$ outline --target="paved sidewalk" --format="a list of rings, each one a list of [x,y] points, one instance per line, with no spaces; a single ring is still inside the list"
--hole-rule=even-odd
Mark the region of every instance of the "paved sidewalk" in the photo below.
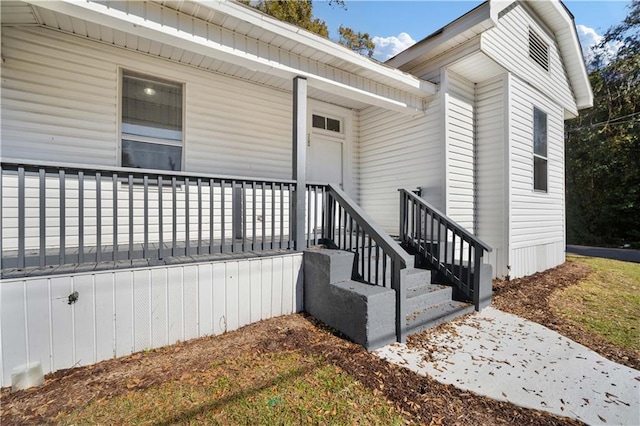
[[[428,343],[432,348],[429,356],[425,358],[426,351],[413,350],[402,344],[393,344],[375,351],[378,356],[424,375],[429,375],[442,382],[498,400],[508,401],[520,406],[547,411],[558,415],[571,417],[589,424],[618,425],[640,425],[640,371],[611,362],[585,347],[572,341],[549,329],[538,324],[493,308],[487,308],[454,324],[453,328],[442,332]]]

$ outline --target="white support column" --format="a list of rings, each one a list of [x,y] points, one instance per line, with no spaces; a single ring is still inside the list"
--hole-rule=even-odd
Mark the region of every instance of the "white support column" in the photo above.
[[[292,233],[295,245],[295,250],[300,251],[306,249],[305,232],[305,221],[306,213],[305,204],[306,182],[306,146],[307,124],[307,80],[303,77],[294,77],[293,82],[293,140],[292,179],[296,181],[296,189],[293,204]]]

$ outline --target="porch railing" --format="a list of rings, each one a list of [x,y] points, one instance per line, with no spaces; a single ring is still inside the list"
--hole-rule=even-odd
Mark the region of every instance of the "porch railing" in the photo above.
[[[292,205],[295,182],[291,180],[266,179],[120,168],[85,168],[73,165],[33,164],[2,162],[0,170],[1,223],[0,246],[3,270],[9,268],[44,267],[89,262],[116,261],[269,250],[294,248],[291,233],[293,216]]]
[[[401,286],[402,270],[413,266],[413,258],[395,241],[384,231],[376,226],[374,221],[352,200],[336,185],[331,184],[327,185],[324,237],[332,241],[339,249],[354,252],[356,264],[354,268],[358,275],[357,279],[370,284],[382,286],[394,289],[396,294],[396,333],[399,341],[403,341],[405,322],[403,311],[404,292]]]
[[[400,236],[401,242],[417,252],[421,256],[461,293],[467,300],[472,301],[478,306],[479,291],[481,268],[484,252],[491,252],[492,248],[470,233],[465,229],[432,206],[426,201],[408,189],[400,189]]]

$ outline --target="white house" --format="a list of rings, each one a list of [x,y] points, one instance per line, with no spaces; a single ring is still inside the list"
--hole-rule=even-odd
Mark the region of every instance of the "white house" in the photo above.
[[[355,273],[364,281],[395,289],[400,319],[401,272],[412,260],[386,233],[399,236],[405,247],[440,269],[441,276],[478,305],[478,265],[489,262],[496,277],[521,277],[564,262],[565,235],[563,122],[592,105],[592,95],[572,16],[560,1],[488,1],[382,65],[327,40],[232,1],[122,1],[1,1],[1,153],[2,169],[0,319],[0,386],[10,385],[12,370],[39,361],[47,373],[200,336],[225,332],[258,320],[303,310],[302,250],[324,238],[359,255]]]

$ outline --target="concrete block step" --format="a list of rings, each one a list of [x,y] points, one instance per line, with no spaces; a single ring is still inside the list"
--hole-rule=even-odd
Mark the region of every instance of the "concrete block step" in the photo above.
[[[468,303],[453,301],[449,301],[428,308],[421,311],[413,312],[407,316],[406,330],[407,334],[411,334],[418,333],[423,330],[434,327],[440,324],[454,320],[456,318],[474,311],[474,306]]]
[[[407,289],[406,296],[406,312],[417,312],[425,310],[430,307],[442,304],[452,300],[453,289],[449,286],[428,284]]]
[[[423,269],[415,268],[408,268],[405,274],[403,283],[408,293],[410,289],[422,286],[425,284],[431,284],[431,271]]]

